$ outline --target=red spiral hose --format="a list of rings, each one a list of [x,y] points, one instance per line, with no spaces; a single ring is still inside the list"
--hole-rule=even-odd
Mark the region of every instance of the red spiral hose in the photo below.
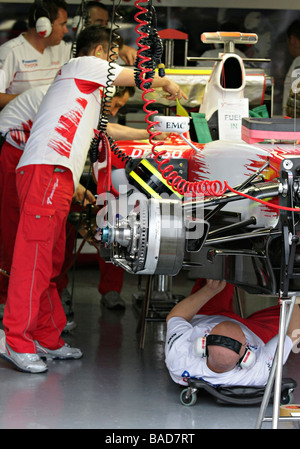
[[[138,48],[137,52],[139,61],[138,66],[140,70],[139,76],[141,84],[140,87],[143,92],[142,97],[144,102],[143,109],[145,113],[145,121],[148,125],[147,130],[149,134],[149,141],[152,146],[152,151],[159,170],[163,177],[173,189],[182,195],[191,196],[220,196],[224,195],[226,191],[230,191],[278,210],[279,209],[300,212],[300,208],[292,208],[276,205],[259,199],[235,190],[229,186],[225,179],[223,187],[221,180],[206,180],[195,182],[191,182],[184,179],[174,170],[174,166],[170,163],[170,156],[162,160],[162,156],[167,154],[167,150],[157,151],[157,146],[163,145],[163,141],[153,141],[154,137],[160,134],[159,130],[154,132],[152,127],[158,123],[150,119],[150,116],[158,113],[158,111],[149,110],[148,106],[156,102],[153,98],[152,100],[145,98],[148,93],[154,92],[154,88],[146,88],[145,83],[152,83],[153,79],[149,78],[145,79],[144,75],[150,72],[151,68],[144,67],[143,63],[151,61],[151,58],[142,53],[150,49],[148,45],[141,43],[141,39],[149,37],[147,33],[141,30],[141,27],[147,28],[148,22],[140,18],[141,14],[145,14],[149,11],[138,3],[148,3],[148,0],[136,0],[135,5],[139,10],[134,17],[138,25],[134,28],[139,36],[136,41]]]
[[[141,43],[141,40],[147,38],[148,34],[145,32],[141,31],[141,27],[147,27],[147,21],[139,19],[139,16],[148,12],[148,10],[137,3],[143,2],[147,4],[148,0],[137,0],[135,5],[140,11],[136,13],[134,17],[138,24],[135,29],[139,36],[136,41],[138,48],[137,54],[139,62],[138,63],[138,67],[140,70],[139,74],[140,84],[141,82],[140,89],[143,91],[142,96],[144,102],[143,109],[146,115],[145,117],[145,121],[148,125],[147,130],[150,136],[149,140],[152,145],[155,146],[163,142],[159,142],[155,144],[152,141],[155,136],[160,134],[160,132],[152,132],[151,127],[157,123],[150,120],[150,116],[159,112],[157,111],[153,111],[148,109],[149,105],[156,102],[155,99],[151,100],[146,98],[147,94],[156,91],[152,88],[146,88],[145,84],[152,83],[153,79],[144,77],[145,74],[151,72],[151,68],[144,67],[144,63],[150,62],[151,58],[142,53],[148,52],[146,51],[151,49],[148,45]]]
[[[219,196],[223,195],[226,189],[219,180],[211,181],[207,180],[195,182],[191,182],[184,179],[174,170],[174,166],[170,164],[170,157],[163,159],[161,157],[167,154],[167,150],[158,151],[157,147],[163,145],[163,141],[154,141],[154,137],[161,133],[158,131],[153,131],[153,126],[159,123],[150,119],[150,116],[158,113],[158,111],[153,111],[148,109],[149,105],[155,103],[155,99],[150,100],[145,97],[149,93],[154,92],[154,88],[148,88],[144,85],[154,80],[150,78],[145,79],[144,75],[152,70],[143,65],[152,59],[144,54],[151,48],[140,41],[148,37],[147,33],[141,30],[142,27],[146,28],[148,24],[146,20],[141,19],[140,16],[145,14],[149,11],[138,3],[148,3],[148,0],[136,0],[135,5],[139,10],[134,17],[138,25],[134,28],[139,36],[136,41],[138,48],[138,58],[139,78],[141,83],[140,87],[143,92],[142,97],[144,102],[143,109],[145,113],[145,121],[147,124],[147,130],[149,134],[149,141],[152,146],[152,151],[154,158],[158,165],[158,168],[163,177],[172,188],[182,195],[203,196]]]

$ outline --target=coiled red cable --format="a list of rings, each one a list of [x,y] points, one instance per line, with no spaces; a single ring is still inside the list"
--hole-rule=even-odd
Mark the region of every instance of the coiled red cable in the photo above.
[[[143,109],[145,113],[145,121],[147,124],[147,130],[149,134],[149,141],[152,146],[152,151],[159,170],[163,177],[172,188],[182,195],[203,196],[222,196],[225,192],[227,187],[222,187],[222,183],[218,180],[212,181],[207,180],[195,182],[191,182],[184,179],[174,170],[174,166],[170,163],[170,157],[163,159],[161,157],[167,154],[167,150],[158,151],[157,147],[163,145],[163,141],[155,141],[154,138],[161,133],[158,131],[153,131],[153,126],[158,123],[150,119],[150,116],[158,113],[158,111],[149,110],[148,107],[157,100],[145,98],[148,93],[154,92],[154,89],[145,87],[146,82],[151,84],[153,79],[149,78],[145,79],[144,75],[150,72],[150,68],[144,66],[152,59],[147,56],[147,51],[151,48],[143,43],[142,40],[147,38],[149,34],[141,29],[147,29],[148,22],[139,16],[147,14],[148,10],[138,3],[148,3],[148,0],[136,0],[135,5],[139,10],[134,17],[138,24],[135,29],[139,36],[136,41],[138,48],[138,67],[140,71],[139,77],[140,79],[140,87],[143,92],[142,97],[144,102]]]
[[[195,182],[191,182],[184,179],[174,170],[174,166],[170,163],[170,156],[164,159],[161,157],[167,154],[166,150],[159,151],[156,147],[163,145],[164,141],[153,141],[154,137],[160,134],[159,130],[154,132],[152,127],[158,123],[150,119],[150,116],[158,113],[158,111],[153,111],[148,109],[149,105],[157,102],[153,99],[147,99],[146,96],[149,93],[154,92],[154,88],[149,88],[144,85],[147,83],[152,83],[153,79],[149,78],[145,79],[144,75],[153,70],[142,65],[152,60],[146,54],[150,47],[140,41],[148,37],[148,33],[140,29],[142,28],[147,29],[148,22],[139,17],[143,14],[147,14],[148,10],[138,3],[148,3],[148,0],[136,0],[135,5],[139,10],[134,17],[138,25],[134,28],[139,36],[136,41],[138,48],[137,52],[139,61],[138,66],[140,70],[139,79],[140,77],[140,87],[143,92],[142,97],[144,102],[143,109],[145,113],[145,121],[148,125],[147,130],[149,134],[149,141],[152,146],[152,151],[154,158],[158,165],[158,168],[163,177],[172,188],[172,189],[185,196],[223,196],[228,190],[234,193],[258,202],[275,209],[287,210],[291,211],[300,212],[300,208],[290,208],[277,205],[259,199],[235,190],[229,186],[225,179],[223,186],[220,180],[206,180]]]
[[[147,130],[150,136],[149,140],[152,145],[152,140],[154,136],[160,134],[160,132],[155,133],[150,129],[156,122],[150,121],[150,116],[159,112],[157,111],[148,110],[148,106],[153,103],[155,103],[155,99],[147,99],[146,96],[149,93],[154,92],[154,89],[145,87],[145,84],[151,84],[153,80],[151,77],[146,79],[144,75],[151,72],[151,68],[145,66],[152,59],[146,54],[151,48],[146,44],[142,43],[142,40],[146,41],[144,40],[149,36],[146,32],[141,29],[142,27],[147,28],[147,21],[139,19],[139,16],[148,12],[147,9],[137,4],[140,2],[148,3],[148,0],[137,0],[135,5],[140,11],[135,14],[134,18],[138,24],[135,29],[139,36],[136,41],[138,48],[139,46],[137,53],[139,62],[138,62],[140,85],[140,89],[143,91],[142,96],[144,102],[143,109],[146,115],[145,117],[145,121],[148,125]]]

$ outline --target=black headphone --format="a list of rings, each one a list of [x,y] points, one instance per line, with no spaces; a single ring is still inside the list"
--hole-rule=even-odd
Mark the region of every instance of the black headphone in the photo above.
[[[46,37],[51,36],[50,35],[52,31],[52,25],[49,14],[43,3],[43,0],[36,0],[36,8],[34,12],[34,16],[36,32],[37,32],[39,36],[46,38]]]
[[[233,351],[239,355],[242,345],[239,341],[226,336],[210,334],[206,337],[198,337],[195,341],[194,346],[195,354],[203,358],[208,356],[208,346],[210,345],[221,346],[229,349]],[[248,369],[252,367],[256,360],[255,354],[247,347],[244,354],[240,359],[238,363],[239,366],[244,369]]]

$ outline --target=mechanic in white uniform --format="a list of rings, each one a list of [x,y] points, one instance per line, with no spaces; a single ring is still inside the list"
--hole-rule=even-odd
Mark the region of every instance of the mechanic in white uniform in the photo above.
[[[172,379],[178,384],[187,385],[187,378],[195,378],[203,380],[213,385],[234,386],[264,386],[267,382],[278,340],[279,310],[279,305],[256,312],[247,318],[241,318],[232,311],[232,286],[223,281],[212,280],[202,281],[200,288],[176,305],[171,311],[167,318],[167,330],[165,350],[166,364]],[[299,339],[300,319],[300,312],[299,305],[295,304],[284,346],[284,364],[290,352]]]
[[[32,87],[50,84],[53,80],[61,66],[71,58],[71,44],[67,43],[62,40],[64,36],[68,31],[67,26],[67,3],[63,0],[48,0],[38,1],[36,0],[30,8],[28,20],[29,24],[28,30],[17,37],[6,42],[0,46],[0,68],[5,72],[5,93],[0,93],[0,110],[13,98],[20,93]],[[45,26],[40,34],[36,28],[37,21],[41,16],[46,18]],[[48,29],[47,34],[43,33],[44,29]]]
[[[70,59],[71,53],[71,44],[61,41],[68,30],[66,25],[67,21],[67,3],[63,0],[35,0],[29,9],[28,18],[28,30],[24,33],[15,38],[9,40],[0,46],[0,110],[15,97],[28,89],[42,85],[49,85],[53,80],[59,68]],[[0,276],[0,318],[2,318],[7,292],[8,278],[4,276]],[[0,267],[4,268],[5,262],[3,258],[3,242],[1,234],[0,237]],[[36,27],[42,20],[42,27]],[[40,18],[45,16],[45,20]],[[43,33],[46,29],[47,33]]]

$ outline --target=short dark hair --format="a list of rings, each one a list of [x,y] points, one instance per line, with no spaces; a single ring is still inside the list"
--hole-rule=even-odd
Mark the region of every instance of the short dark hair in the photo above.
[[[81,31],[77,39],[76,52],[76,56],[83,55],[81,56],[86,56],[95,48],[99,45],[102,45],[105,51],[108,51],[108,48],[110,40],[110,30],[98,24],[94,24],[88,26]]]
[[[31,6],[28,13],[28,24],[29,28],[35,28],[36,20],[40,17],[45,16],[49,18],[52,24],[58,17],[58,9],[64,9],[67,13],[68,6],[65,0],[36,0]]]
[[[297,19],[291,23],[287,29],[286,33],[288,38],[289,38],[293,35],[297,37],[300,41],[300,20]]]
[[[97,7],[102,9],[108,12],[108,8],[107,6],[103,4],[98,1],[91,0],[86,3],[86,8]]]
[[[130,93],[129,94],[129,97],[133,97],[135,93],[135,88],[132,86],[115,86],[116,89],[115,92],[114,96],[117,97],[123,97],[126,92]]]
[[[92,0],[93,1],[88,1],[84,6],[84,7],[88,12],[90,8],[95,7],[102,9],[108,12],[109,14],[108,8],[107,6],[103,4],[98,1]],[[82,11],[82,6],[79,5],[77,9],[76,10],[76,15],[81,15]]]

